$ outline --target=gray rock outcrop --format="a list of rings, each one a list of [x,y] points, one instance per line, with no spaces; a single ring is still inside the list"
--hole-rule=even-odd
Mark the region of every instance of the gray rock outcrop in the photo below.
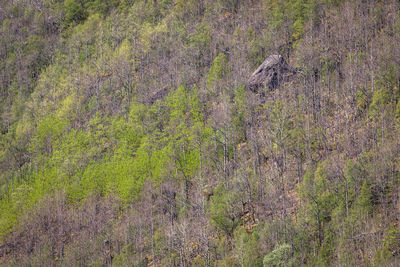
[[[297,69],[290,66],[284,59],[281,55],[271,55],[257,68],[246,83],[246,87],[253,92],[257,93],[259,88],[267,85],[270,90],[273,90],[279,87],[283,81],[288,81],[289,77],[296,73]]]

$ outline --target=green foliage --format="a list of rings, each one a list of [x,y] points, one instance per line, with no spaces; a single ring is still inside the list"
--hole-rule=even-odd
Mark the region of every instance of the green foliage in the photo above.
[[[109,13],[110,11],[111,10],[119,5],[121,1],[117,0],[91,0],[93,1],[88,1],[85,5],[86,8],[87,6],[87,9],[94,13],[99,13],[105,15]]]
[[[387,231],[383,242],[382,247],[377,250],[374,256],[374,266],[378,266],[383,265],[389,263],[391,259],[399,253],[400,249],[400,241],[399,243],[400,232],[395,225],[391,225]]]
[[[237,133],[235,143],[240,143],[244,141],[246,136],[246,129],[245,125],[246,121],[246,102],[245,104],[246,93],[245,86],[243,86],[235,90],[234,105],[234,107],[232,111],[232,123],[236,133]]]
[[[376,90],[372,98],[372,100],[369,109],[369,116],[372,118],[381,115],[386,107],[390,100],[390,92],[386,89],[378,89],[380,90]]]
[[[216,58],[215,58],[207,76],[206,81],[207,79],[207,84],[208,86],[212,86],[225,76],[228,72],[228,67],[227,63],[228,63],[226,55],[223,53],[219,53]]]
[[[222,184],[214,190],[214,194],[211,199],[211,203],[209,211],[212,221],[217,228],[225,233],[228,237],[232,237],[233,233],[235,229],[240,223],[240,219],[238,216],[238,205],[237,201],[238,195],[234,193],[230,193],[226,190]]]
[[[255,231],[249,234],[245,229],[239,226],[235,232],[235,238],[233,242],[234,244],[234,253],[237,263],[241,266],[262,266],[262,260],[259,256],[259,234]]]
[[[202,23],[196,25],[194,33],[190,36],[189,40],[192,46],[193,46],[199,49],[206,49],[210,43],[211,39],[211,31],[210,27]]]
[[[64,3],[64,12],[65,12],[63,24],[64,27],[67,28],[74,24],[78,24],[82,22],[88,17],[88,13],[84,6],[84,2],[83,1],[71,0],[65,0]]]
[[[271,253],[266,254],[263,260],[263,264],[265,267],[270,266],[278,267],[289,266],[293,266],[294,264],[294,259],[292,255],[292,249],[290,245],[285,243],[278,245],[273,251],[269,252]]]
[[[304,176],[303,181],[299,187],[299,191],[300,195],[306,202],[302,219],[308,225],[310,233],[314,233],[314,241],[320,246],[326,246],[325,242],[325,231],[324,226],[330,222],[332,213],[338,204],[333,185],[330,181],[327,171],[329,161],[323,161],[313,172],[313,168],[309,168]],[[322,248],[320,248],[325,251],[323,253],[329,251]],[[327,254],[322,257],[326,258]]]
[[[268,38],[264,37],[265,38],[260,38],[255,29],[254,29],[250,27],[247,30],[246,35],[245,37],[249,40],[250,46],[249,57],[249,61],[255,66],[253,67],[258,67],[265,59],[265,51],[270,43],[268,42]],[[239,31],[239,28],[237,28],[237,31]]]
[[[292,27],[293,28],[292,37],[295,43],[302,37],[304,33],[304,29],[305,17],[306,13],[305,8],[306,8],[305,3],[307,1],[301,0],[295,0],[297,1],[293,1],[292,6],[289,6],[289,8],[293,9],[294,21]]]
[[[187,111],[187,95],[185,87],[182,85],[175,90],[171,93],[168,99],[168,105],[170,108],[170,123],[174,126],[176,126],[184,117]]]
[[[335,250],[336,244],[335,245],[336,237],[336,233],[331,229],[327,228],[324,232],[324,241],[321,246],[318,252],[318,256],[317,263],[316,265],[321,266],[329,266],[332,261]]]
[[[315,5],[308,3],[310,1],[302,0],[278,1],[271,0],[266,3],[271,6],[270,20],[270,24],[271,30],[276,31],[280,31],[284,33],[290,42],[285,44],[290,46],[285,48],[288,49],[295,48],[299,40],[303,37],[304,31],[304,27],[310,9],[313,8],[315,9]]]
[[[39,154],[46,153],[52,153],[52,143],[60,137],[63,132],[65,127],[67,123],[66,121],[60,120],[56,117],[51,115],[44,118],[38,125],[34,134],[32,138],[31,147],[31,153]]]
[[[362,215],[368,215],[372,212],[373,208],[372,201],[372,195],[370,187],[367,182],[366,180],[365,180],[361,188],[359,195],[357,199],[357,204],[359,207],[360,211]]]
[[[369,118],[375,118],[381,116],[388,116],[388,113],[394,111],[397,102],[399,97],[398,96],[399,85],[398,84],[398,67],[392,64],[388,64],[382,67],[380,71],[380,75],[375,83],[377,88],[373,95],[369,109]]]

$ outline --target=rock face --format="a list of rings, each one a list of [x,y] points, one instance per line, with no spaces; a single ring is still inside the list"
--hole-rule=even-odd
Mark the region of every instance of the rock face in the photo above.
[[[256,69],[247,82],[246,87],[250,90],[257,93],[259,88],[263,86],[267,85],[270,90],[278,88],[283,81],[287,81],[289,77],[297,72],[297,69],[290,66],[287,63],[281,55],[271,55]]]

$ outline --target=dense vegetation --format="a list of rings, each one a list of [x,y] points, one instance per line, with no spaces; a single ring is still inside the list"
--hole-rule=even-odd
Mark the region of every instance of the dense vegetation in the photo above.
[[[152,266],[398,266],[400,261],[400,3],[396,0],[37,0],[1,0],[0,9],[0,265],[67,266],[79,265]],[[296,76],[273,91],[257,94],[246,90],[245,83],[257,66],[270,54],[279,54],[299,70]]]

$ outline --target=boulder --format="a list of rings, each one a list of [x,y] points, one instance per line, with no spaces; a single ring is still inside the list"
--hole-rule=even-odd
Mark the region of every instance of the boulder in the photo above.
[[[279,87],[283,81],[288,81],[289,77],[296,73],[297,69],[290,66],[284,59],[281,55],[271,55],[257,68],[246,83],[246,87],[250,90],[256,93],[258,92],[258,88],[266,86],[271,90],[273,90]]]

